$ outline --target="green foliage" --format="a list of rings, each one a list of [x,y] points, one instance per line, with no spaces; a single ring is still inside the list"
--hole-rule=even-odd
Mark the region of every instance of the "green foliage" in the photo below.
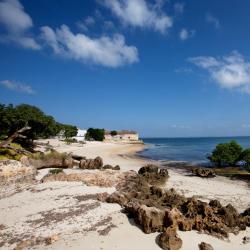
[[[32,129],[26,132],[25,134],[27,138],[32,140],[40,138],[48,138],[52,136],[56,136],[61,130],[65,130],[65,136],[70,137],[75,136],[77,132],[77,128],[74,126],[61,124],[55,121],[55,119],[51,116],[47,115],[38,108],[37,107],[25,104],[14,106],[12,104],[8,105],[0,104],[0,138],[3,139],[9,136],[18,130],[25,126],[30,126]]]
[[[61,125],[61,129],[64,131],[64,135],[67,139],[73,137],[77,135],[77,132],[78,130],[76,126],[68,125]]]
[[[249,172],[250,170],[250,148],[248,148],[244,150],[241,154],[240,159],[246,162],[247,166],[246,167]]]
[[[99,141],[103,141],[105,137],[104,138],[105,132],[105,130],[103,129],[98,129],[90,128],[87,130],[86,137],[85,135],[86,140],[92,140]]]
[[[64,172],[63,171],[63,169],[50,169],[49,173],[52,174],[56,174]]]
[[[242,148],[236,141],[232,141],[228,143],[218,144],[215,149],[212,153],[212,155],[208,157],[212,163],[213,162],[216,165],[220,167],[223,166],[234,166],[240,159],[240,157],[242,152]]]
[[[114,130],[110,132],[111,136],[116,136],[117,135],[117,131]]]

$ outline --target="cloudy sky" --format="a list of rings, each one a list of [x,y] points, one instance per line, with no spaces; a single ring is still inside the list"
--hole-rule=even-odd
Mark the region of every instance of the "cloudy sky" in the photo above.
[[[61,122],[75,124],[83,128],[94,127],[101,127],[109,129],[134,129],[139,131],[142,136],[225,136],[250,134],[250,4],[249,0],[199,0],[83,0],[35,0],[0,0],[0,103],[27,103],[38,106]]]

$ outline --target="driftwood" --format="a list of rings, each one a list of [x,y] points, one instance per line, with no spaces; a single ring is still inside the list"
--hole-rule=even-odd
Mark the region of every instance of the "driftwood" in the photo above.
[[[27,126],[26,126],[22,128],[17,131],[7,138],[7,139],[0,143],[0,147],[4,147],[5,148],[9,147],[9,146],[13,141],[14,140],[18,138],[25,138],[27,137],[21,134],[24,133],[26,131],[31,129],[31,127]],[[13,148],[11,149],[15,150],[17,149]]]

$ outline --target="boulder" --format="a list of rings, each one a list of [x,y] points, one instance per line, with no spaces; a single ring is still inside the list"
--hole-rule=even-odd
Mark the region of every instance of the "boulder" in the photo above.
[[[204,178],[208,178],[215,177],[216,175],[213,169],[209,168],[193,168],[192,171],[193,174],[200,177]]]
[[[179,250],[182,246],[182,242],[181,238],[177,235],[177,233],[175,229],[171,227],[170,227],[166,229],[160,234],[158,241],[159,246],[164,250]]]
[[[97,157],[94,159],[84,159],[80,160],[79,167],[79,168],[84,169],[101,169],[103,166],[103,161],[101,157]]]
[[[210,244],[203,242],[202,242],[197,246],[199,246],[199,250],[214,250],[214,249]]]
[[[103,169],[107,169],[116,170],[120,170],[120,166],[118,165],[114,166],[114,167],[108,164],[106,165],[105,165],[101,168]]]
[[[148,233],[147,234],[155,232],[159,232],[163,230],[163,226],[165,214],[165,211],[163,210],[158,209],[154,207],[148,207],[145,205],[141,205],[135,202],[129,202],[126,206],[126,211],[133,215],[133,216],[135,220],[141,227],[144,233]]]

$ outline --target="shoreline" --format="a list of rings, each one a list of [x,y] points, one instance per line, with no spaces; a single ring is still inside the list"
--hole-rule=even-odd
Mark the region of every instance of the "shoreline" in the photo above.
[[[93,250],[99,249],[108,250],[121,250],[134,249],[143,250],[159,250],[159,246],[155,243],[158,233],[144,234],[138,226],[122,212],[122,208],[116,204],[109,204],[94,200],[94,195],[105,192],[111,193],[115,191],[115,187],[106,188],[98,186],[88,186],[80,182],[73,182],[54,181],[42,183],[39,182],[25,190],[6,198],[0,199],[0,224],[7,226],[1,233],[6,232],[6,237],[12,233],[16,238],[26,234],[47,236],[52,235],[59,235],[58,240],[51,245],[39,245],[28,249],[45,250],[64,250],[69,249],[76,250],[80,249]],[[204,179],[181,172],[175,169],[167,168],[170,176],[165,185],[166,189],[174,188],[179,194],[183,194],[187,197],[194,197],[206,201],[217,198],[224,206],[230,203],[240,212],[250,206],[250,190],[244,182],[240,181],[236,182],[220,176],[212,179]],[[60,152],[70,152],[90,158],[101,156],[105,164],[120,165],[121,169],[120,173],[128,171],[136,171],[146,163],[160,163],[139,156],[138,152],[144,149],[147,145],[122,144],[102,142],[92,142],[82,145],[73,143],[69,145],[57,140],[49,140],[54,149]],[[246,231],[242,231],[237,235],[231,235],[228,240],[220,240],[210,235],[199,233],[195,231],[185,232],[178,232],[183,241],[182,250],[198,249],[198,243],[204,241],[211,244],[217,250],[245,250],[249,248],[249,244],[242,244],[242,238],[246,236],[250,237],[250,227]],[[99,170],[93,170],[67,169],[67,174],[103,173]],[[10,250],[14,247],[4,247],[3,249]],[[99,232],[107,232],[104,236]],[[51,215],[54,220],[50,221]],[[34,232],[34,225],[37,229]]]

